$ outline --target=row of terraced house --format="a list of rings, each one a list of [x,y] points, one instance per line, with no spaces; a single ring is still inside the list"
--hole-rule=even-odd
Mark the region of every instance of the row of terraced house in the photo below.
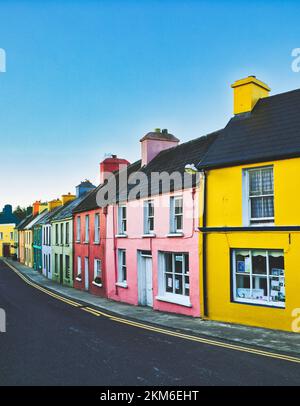
[[[155,310],[183,315],[290,331],[295,331],[295,319],[300,313],[300,214],[298,196],[300,183],[300,89],[269,97],[270,87],[252,76],[233,83],[234,101],[234,115],[223,129],[184,143],[166,130],[157,129],[141,138],[141,156],[134,164],[113,155],[104,159],[100,165],[98,187],[86,180],[79,184],[74,195],[69,193],[56,200],[45,203],[37,201],[29,209],[27,217],[15,227],[15,244],[19,261],[59,283],[113,300],[135,305],[148,306]]]

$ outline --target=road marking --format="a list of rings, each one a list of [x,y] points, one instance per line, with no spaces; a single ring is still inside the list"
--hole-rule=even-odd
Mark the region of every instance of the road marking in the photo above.
[[[24,282],[33,287],[52,297],[56,299],[64,302],[70,305],[75,307],[79,307],[82,306],[81,304],[73,301],[48,290],[29,280],[19,271],[15,267],[4,260],[3,262],[19,276]]]
[[[79,308],[84,311],[99,317],[102,316],[116,322],[132,326],[138,328],[154,332],[187,340],[201,343],[213,346],[220,347],[236,351],[250,353],[256,355],[282,360],[295,363],[300,363],[300,358],[256,349],[239,345],[226,343],[190,335],[145,324],[114,316],[90,307],[82,307],[82,304],[73,301],[65,298],[46,289],[29,280],[19,271],[15,267],[4,260],[3,262],[10,268],[23,280],[29,285],[49,295],[56,299],[64,302],[68,304]]]

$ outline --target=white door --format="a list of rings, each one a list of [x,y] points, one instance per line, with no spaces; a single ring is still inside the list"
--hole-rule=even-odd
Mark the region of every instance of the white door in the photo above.
[[[145,268],[144,266],[145,271],[146,291],[146,305],[152,307],[153,305],[153,293],[152,274],[152,258],[150,257],[146,257],[144,258],[145,262]]]
[[[85,258],[85,271],[84,269],[85,275],[85,290],[89,291],[89,260],[86,256]]]

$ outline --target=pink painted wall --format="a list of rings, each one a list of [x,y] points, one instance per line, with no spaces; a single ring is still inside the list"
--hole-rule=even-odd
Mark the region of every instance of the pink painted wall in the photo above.
[[[142,166],[146,165],[162,151],[176,146],[178,145],[178,141],[174,141],[156,140],[148,139],[141,142],[141,148]]]
[[[117,206],[109,206],[107,215],[106,244],[106,265],[107,295],[111,299],[132,304],[138,306],[138,250],[152,251],[153,297],[153,308],[156,310],[194,316],[200,316],[199,265],[198,242],[198,234],[195,230],[198,224],[198,191],[190,189],[183,192],[172,193],[154,197],[155,205],[155,222],[154,231],[157,237],[149,238],[142,238],[144,231],[144,222],[143,201],[138,201],[127,203],[127,238],[113,238],[117,233]],[[158,256],[160,251],[173,252],[183,252],[189,254],[189,269],[190,299],[191,307],[157,300],[158,290]],[[182,195],[184,207],[183,237],[167,237],[170,231],[169,218],[169,202],[172,195]],[[127,288],[116,286],[117,277],[116,270],[118,260],[117,249],[126,249],[127,269]]]

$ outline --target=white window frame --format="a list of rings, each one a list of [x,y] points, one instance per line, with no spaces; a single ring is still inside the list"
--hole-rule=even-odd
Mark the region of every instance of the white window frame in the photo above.
[[[102,261],[100,259],[96,258],[94,260],[94,280],[98,277],[102,279]]]
[[[285,308],[286,299],[284,302],[274,301],[270,299],[271,286],[270,285],[270,279],[272,276],[270,272],[269,265],[269,251],[275,251],[282,252],[284,258],[284,251],[279,249],[271,249],[267,250],[259,249],[244,249],[241,248],[237,249],[232,249],[232,264],[231,268],[232,278],[232,298],[233,302],[237,303],[262,305],[263,306],[281,308]],[[237,285],[236,281],[237,279],[237,275],[249,275],[250,283],[250,296],[253,289],[253,277],[259,277],[267,279],[267,292],[268,300],[255,299],[247,298],[243,298],[237,297]],[[260,251],[265,252],[266,256],[266,274],[254,274],[252,267],[252,251]],[[249,263],[250,268],[250,272],[244,273],[238,273],[236,267],[236,253],[239,251],[248,251],[250,260]],[[285,268],[284,271],[284,275],[277,278],[283,279],[285,284]]]
[[[66,222],[65,233],[65,241],[66,245],[69,245],[70,243],[70,223],[68,222]]]
[[[64,245],[64,223],[60,223],[60,244],[63,245]]]
[[[77,216],[76,221],[76,242],[80,242],[81,240],[81,216]]]
[[[183,214],[184,210],[183,201],[183,196],[181,195],[177,196],[171,196],[170,199],[170,232],[171,234],[182,233],[183,231],[183,222],[184,218]],[[175,214],[175,203],[177,200],[181,200],[182,202],[182,213],[180,214]],[[182,216],[182,227],[179,229],[177,229],[177,223],[176,218],[180,216],[181,218]]]
[[[274,204],[274,167],[269,165],[268,166],[249,168],[243,169],[243,185],[242,189],[243,211],[243,222],[244,226],[274,225],[275,207],[274,208],[274,217],[251,218],[251,198],[273,197],[273,206]],[[250,178],[249,174],[252,172],[265,170],[263,169],[272,169],[273,173],[273,193],[265,194],[264,195],[250,196]]]
[[[120,204],[118,207],[118,234],[121,235],[126,235],[127,231],[127,206],[124,204]],[[123,216],[124,212],[123,208],[124,210],[125,208],[125,217]]]
[[[154,221],[155,221],[154,218],[155,211],[154,204],[154,200],[148,200],[144,201],[144,234],[146,235],[155,233],[154,232],[154,226],[155,228]],[[149,214],[150,211],[149,208],[150,205],[152,205],[153,210],[153,214],[151,217]],[[153,220],[153,228],[150,227],[151,220]]]
[[[83,257],[79,256],[77,258],[77,279],[80,279],[82,276],[82,258]]]
[[[65,278],[68,280],[72,279],[71,278],[71,260],[70,255],[65,255]]]
[[[100,215],[99,213],[95,213],[94,222],[94,243],[99,244],[100,242]]]
[[[127,276],[128,278],[127,271],[127,265],[126,250],[124,249],[118,249],[118,284],[122,284],[127,285]],[[124,276],[126,273],[126,278],[124,278]]]
[[[89,239],[90,221],[89,215],[85,215],[85,241],[83,242],[88,243],[89,241]]]
[[[191,307],[191,302],[190,297],[191,293],[190,282],[190,268],[186,274],[185,271],[185,256],[187,255],[189,258],[189,267],[190,265],[190,257],[189,253],[185,252],[159,252],[158,263],[159,270],[158,271],[158,295],[156,298],[157,300],[164,301],[181,305]],[[183,292],[185,292],[189,289],[189,295],[175,293],[175,274],[175,256],[182,256],[182,274]],[[166,287],[166,273],[172,274],[172,279],[174,290],[174,292],[167,292]],[[172,272],[166,272],[166,257],[167,253],[172,255]],[[188,287],[186,287],[185,277],[188,277]]]

